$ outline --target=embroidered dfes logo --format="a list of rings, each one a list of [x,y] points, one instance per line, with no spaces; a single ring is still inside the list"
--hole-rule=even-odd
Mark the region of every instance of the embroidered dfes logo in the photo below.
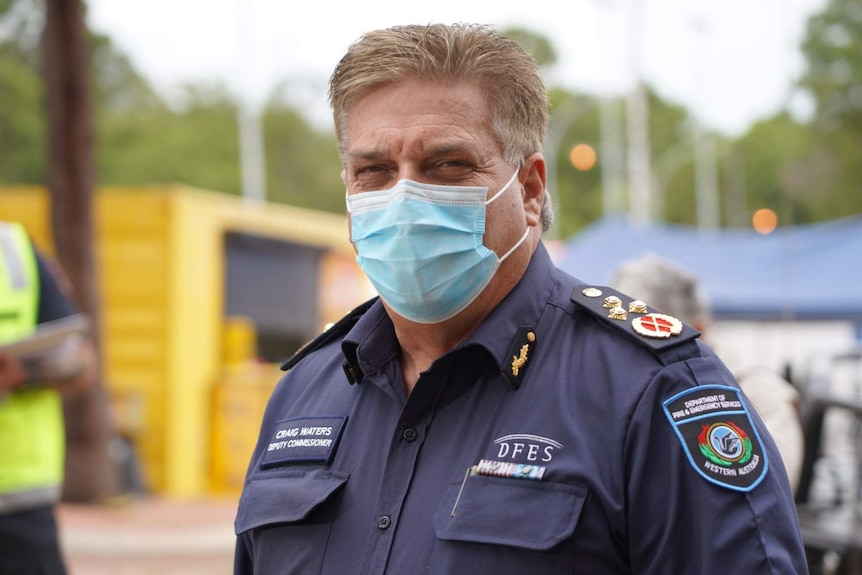
[[[530,463],[552,461],[555,451],[563,447],[560,443],[552,439],[538,435],[526,434],[511,434],[493,440],[497,447],[496,459]]]
[[[689,462],[699,474],[711,482],[724,487],[740,491],[750,491],[762,480],[768,467],[767,457],[746,407],[737,389],[718,385],[710,385],[692,388],[666,400],[663,405],[666,415],[682,445]]]

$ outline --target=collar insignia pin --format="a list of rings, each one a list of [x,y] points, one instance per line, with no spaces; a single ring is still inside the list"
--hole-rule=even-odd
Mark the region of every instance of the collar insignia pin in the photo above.
[[[522,345],[520,349],[519,355],[513,355],[512,368],[512,375],[516,377],[519,375],[520,370],[527,362],[531,343],[535,342],[535,333],[531,331],[526,334],[527,343]]]

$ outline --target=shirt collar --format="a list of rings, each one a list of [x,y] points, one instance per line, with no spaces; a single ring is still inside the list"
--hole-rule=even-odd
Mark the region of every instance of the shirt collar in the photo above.
[[[545,247],[540,243],[522,277],[509,294],[498,305],[485,320],[458,348],[477,346],[485,350],[491,356],[511,387],[518,388],[529,363],[529,357],[538,342],[535,329],[555,283],[555,268]],[[351,383],[361,382],[365,374],[374,373],[398,356],[400,348],[396,338],[393,325],[381,303],[377,300],[347,334],[342,343],[342,349],[346,359],[345,370]]]
[[[520,385],[529,364],[529,358],[538,344],[536,330],[539,320],[556,282],[555,268],[545,247],[540,243],[520,281],[471,336],[462,345],[478,345],[485,349],[492,357],[510,386],[516,388]]]

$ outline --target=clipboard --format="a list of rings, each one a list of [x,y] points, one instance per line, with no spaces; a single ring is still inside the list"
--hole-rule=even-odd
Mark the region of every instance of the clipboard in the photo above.
[[[90,327],[90,320],[84,314],[75,314],[60,319],[40,324],[32,334],[26,338],[5,344],[0,344],[0,354],[10,354],[18,358],[35,357],[51,351],[77,335],[85,335],[89,333]]]
[[[75,352],[76,343],[90,332],[90,320],[84,314],[75,314],[64,318],[40,324],[30,336],[7,344],[0,344],[0,354],[9,354],[18,359],[27,371],[29,384],[38,386],[40,382],[64,379],[74,374],[81,367]]]

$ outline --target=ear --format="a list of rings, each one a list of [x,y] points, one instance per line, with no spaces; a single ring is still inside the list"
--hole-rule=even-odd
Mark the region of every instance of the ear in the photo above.
[[[523,201],[528,225],[533,226],[541,226],[541,208],[545,197],[546,175],[546,164],[543,155],[537,152],[527,157],[524,162],[524,166],[521,169],[521,173],[526,175],[522,181],[523,189]]]

